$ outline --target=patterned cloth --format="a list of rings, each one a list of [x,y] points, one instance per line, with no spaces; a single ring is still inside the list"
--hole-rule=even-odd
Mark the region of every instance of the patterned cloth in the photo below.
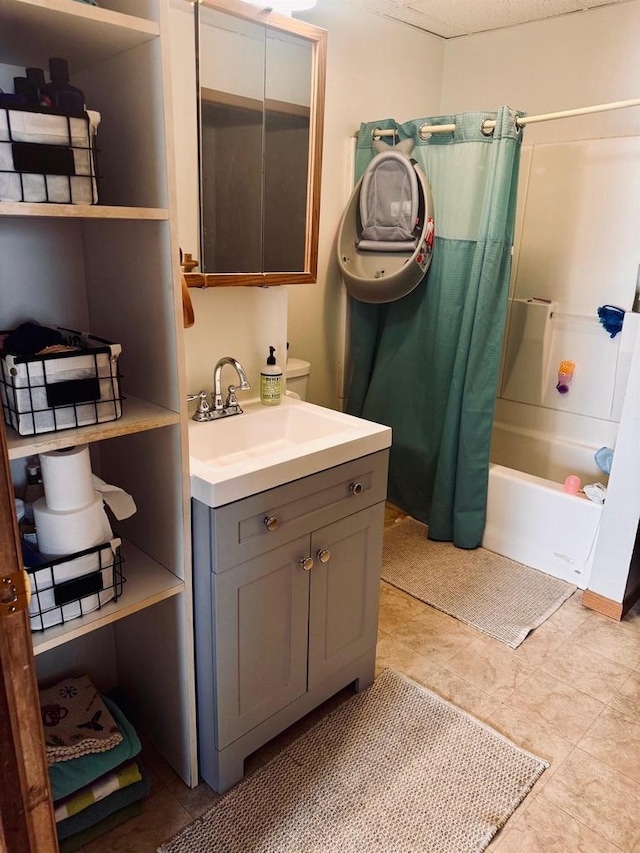
[[[49,688],[40,691],[40,704],[47,756],[49,765],[85,755],[107,751],[118,745],[124,739],[111,714],[87,676],[82,676],[77,678],[67,678]]]

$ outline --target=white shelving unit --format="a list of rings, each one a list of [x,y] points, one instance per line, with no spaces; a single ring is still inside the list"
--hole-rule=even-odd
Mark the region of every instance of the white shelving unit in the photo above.
[[[12,78],[29,66],[48,68],[49,56],[68,58],[72,82],[84,91],[89,109],[99,110],[102,120],[98,136],[99,204],[91,206],[0,202],[0,329],[9,329],[26,320],[81,329],[121,344],[123,415],[118,421],[33,436],[20,436],[7,426],[8,454],[15,481],[19,482],[27,456],[89,442],[94,472],[131,493],[139,509],[132,518],[114,524],[114,533],[122,538],[125,582],[121,597],[95,612],[32,636],[38,671],[45,680],[69,673],[70,661],[79,662],[102,691],[117,687],[131,718],[189,785],[197,782],[188,461],[178,256],[174,227],[175,200],[168,163],[172,162],[167,72],[168,48],[163,41],[168,15],[167,0],[101,0],[100,8],[69,0],[0,0],[0,87],[11,92]]]

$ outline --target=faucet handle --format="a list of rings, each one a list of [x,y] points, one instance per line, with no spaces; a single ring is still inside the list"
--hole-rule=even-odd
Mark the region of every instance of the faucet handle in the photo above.
[[[203,390],[196,394],[187,396],[187,401],[191,402],[195,400],[199,400],[197,409],[192,418],[197,421],[209,420],[210,405],[208,401],[208,396],[206,391]]]
[[[223,408],[230,414],[229,410],[232,410],[232,413],[236,414],[242,413],[236,394],[238,387],[232,384],[228,386],[228,395]]]

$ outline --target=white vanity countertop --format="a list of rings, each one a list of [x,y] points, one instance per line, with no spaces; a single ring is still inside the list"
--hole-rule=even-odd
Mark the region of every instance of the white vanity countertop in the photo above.
[[[242,414],[208,422],[189,421],[189,448],[192,497],[211,507],[217,507],[387,448],[391,445],[391,428],[285,396],[279,406],[266,406],[257,401],[242,404]]]

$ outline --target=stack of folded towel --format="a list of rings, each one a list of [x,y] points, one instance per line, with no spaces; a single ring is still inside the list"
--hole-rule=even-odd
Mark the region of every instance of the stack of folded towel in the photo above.
[[[143,769],[135,758],[142,747],[134,729],[115,703],[98,693],[88,677],[67,678],[40,692],[40,703],[58,836],[61,850],[69,852],[82,846],[140,811],[142,799],[148,795],[150,786]]]

